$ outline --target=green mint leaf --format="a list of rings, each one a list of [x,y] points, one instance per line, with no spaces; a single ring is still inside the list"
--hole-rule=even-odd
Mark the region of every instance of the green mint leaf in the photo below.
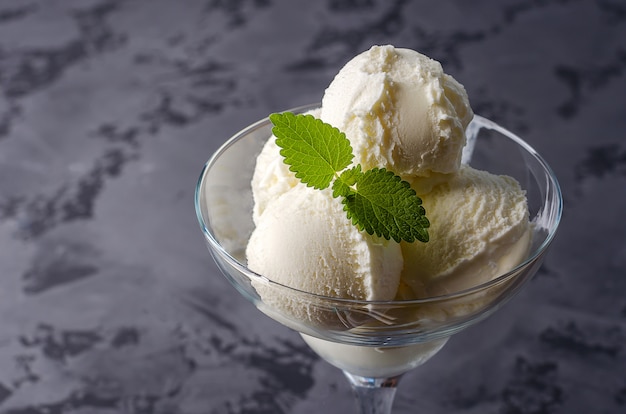
[[[317,189],[326,189],[332,181],[333,198],[341,197],[348,218],[359,230],[399,242],[403,240],[411,243],[416,240],[427,242],[429,238],[427,229],[430,225],[421,201],[409,184],[391,171],[376,168],[363,172],[360,164],[346,170],[353,158],[351,145],[345,134],[311,115],[296,115],[286,112],[271,114],[269,118],[274,126],[272,130],[284,161],[303,183]]]
[[[427,242],[429,238],[427,228],[431,225],[426,217],[422,202],[408,183],[392,172],[382,169],[374,168],[358,175],[354,191],[346,196],[343,201],[347,215],[354,225],[370,234],[375,234],[386,239],[392,238],[397,242],[403,240],[410,243],[416,240]]]
[[[272,114],[269,118],[274,125],[272,131],[276,138],[276,143],[281,149],[280,153],[285,159],[284,161],[301,181],[308,186],[318,189],[327,188],[336,174],[346,168],[352,161],[353,155],[349,140],[337,129],[310,115],[296,115],[286,112]]]

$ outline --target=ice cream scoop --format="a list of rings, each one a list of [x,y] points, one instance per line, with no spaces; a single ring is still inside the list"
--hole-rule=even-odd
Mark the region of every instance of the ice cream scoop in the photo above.
[[[328,191],[320,191],[299,184],[276,199],[269,205],[250,238],[247,249],[248,266],[263,275],[272,275],[272,280],[300,290],[321,295],[351,299],[374,300],[392,300],[396,293],[403,264],[399,243],[370,236],[360,231],[347,220],[340,201],[332,197]]]
[[[302,291],[330,297],[365,300],[392,300],[397,292],[403,264],[401,249],[398,243],[370,236],[360,231],[348,221],[340,201],[332,197],[329,190],[321,191],[298,184],[268,204],[249,240],[246,252],[248,267],[256,272],[269,278],[273,281]],[[304,320],[311,320],[321,316],[310,314],[308,308],[295,298],[277,297],[258,283],[256,289],[266,301],[279,301],[282,308]]]
[[[289,165],[285,164],[284,159],[280,154],[280,149],[276,143],[276,137],[271,135],[266,142],[256,160],[256,164],[251,184],[254,202],[253,211],[253,219],[256,224],[260,216],[270,202],[276,199],[281,195],[300,183],[299,179],[295,177],[294,173],[289,170]],[[319,117],[320,109],[307,112],[307,114]]]
[[[467,94],[463,86],[449,75],[445,74],[440,63],[415,51],[386,45],[373,47],[350,60],[338,73],[324,93],[320,118],[344,132],[351,143],[355,154],[355,163],[360,163],[364,168],[385,167],[406,178],[414,176],[428,176],[438,173],[451,173],[458,170],[465,141],[465,129],[473,117]]]
[[[402,243],[404,262],[401,282],[411,288],[409,298],[434,296],[458,291],[483,283],[515,267],[526,256],[530,241],[530,230],[529,215],[525,193],[514,178],[493,174],[464,165],[447,182],[437,185],[430,193],[421,196],[430,221],[430,241],[426,243]]]

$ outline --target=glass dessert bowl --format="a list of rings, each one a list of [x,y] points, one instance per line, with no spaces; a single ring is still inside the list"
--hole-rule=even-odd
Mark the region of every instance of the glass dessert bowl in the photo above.
[[[396,384],[401,375],[425,362],[442,348],[450,336],[485,318],[494,312],[516,293],[536,273],[558,227],[562,209],[562,197],[557,180],[549,166],[526,142],[498,125],[480,116],[476,116],[467,129],[468,142],[463,155],[464,162],[471,160],[472,167],[514,177],[526,192],[532,225],[531,244],[525,259],[511,270],[476,286],[463,287],[460,291],[414,300],[376,301],[354,300],[322,296],[285,286],[247,268],[245,254],[247,242],[254,228],[252,213],[253,203],[251,182],[257,156],[271,134],[272,125],[268,119],[263,119],[234,135],[209,160],[202,171],[195,193],[196,213],[209,250],[224,275],[236,289],[266,315],[301,334],[306,343],[321,357],[344,372],[354,388],[361,413],[390,413]],[[288,110],[295,113],[302,113],[315,108],[318,104]]]

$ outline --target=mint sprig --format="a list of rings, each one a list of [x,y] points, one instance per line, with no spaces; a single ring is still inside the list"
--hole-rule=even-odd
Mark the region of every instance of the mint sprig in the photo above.
[[[343,133],[329,125],[324,123],[310,115],[296,115],[292,113],[287,112],[280,114],[273,114],[269,116],[274,126],[272,131],[277,138],[275,143],[282,148],[280,152],[285,159],[285,163],[290,165],[290,169],[305,185],[320,189],[328,187],[338,171],[345,169],[352,161],[353,155],[350,143]]]
[[[308,186],[318,189],[326,189],[332,182],[333,198],[341,197],[348,218],[359,230],[399,242],[403,240],[409,242],[419,241],[427,242],[429,238],[427,229],[430,224],[426,216],[421,200],[407,182],[394,173],[383,168],[375,168],[363,172],[360,163],[346,170],[353,158],[352,148],[344,133],[311,115],[302,115],[285,112],[271,114],[269,118],[274,126],[272,130],[284,161],[301,181]]]

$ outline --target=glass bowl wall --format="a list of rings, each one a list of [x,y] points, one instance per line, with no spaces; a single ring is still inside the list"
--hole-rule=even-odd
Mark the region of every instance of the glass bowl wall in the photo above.
[[[237,133],[222,146],[205,165],[197,184],[195,198],[197,216],[208,247],[219,267],[233,286],[263,312],[279,322],[304,334],[349,345],[382,346],[403,346],[445,338],[488,316],[515,294],[540,266],[542,258],[554,236],[561,216],[562,204],[560,189],[552,171],[540,156],[523,140],[487,119],[476,116],[468,129],[469,144],[464,154],[464,163],[470,160],[473,167],[494,173],[510,175],[518,180],[527,193],[533,229],[531,249],[526,259],[514,269],[486,283],[452,294],[419,300],[378,302],[349,300],[320,296],[287,287],[253,272],[246,267],[245,252],[247,241],[253,229],[251,180],[257,156],[271,134],[271,124],[268,119],[264,119]],[[288,110],[297,113],[314,109],[318,104]]]

